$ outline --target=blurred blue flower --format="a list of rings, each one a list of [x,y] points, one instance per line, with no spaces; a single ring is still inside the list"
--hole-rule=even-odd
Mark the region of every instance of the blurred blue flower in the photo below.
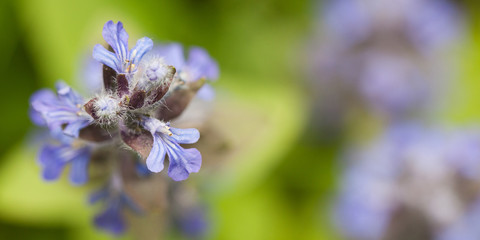
[[[381,112],[385,115],[400,118],[415,110],[422,109],[428,101],[431,94],[431,90],[429,85],[418,66],[413,65],[410,60],[397,55],[378,52],[370,52],[364,56],[364,68],[359,80],[360,87],[360,92],[374,110]]]
[[[461,29],[461,21],[459,12],[455,5],[448,1],[444,0],[403,0],[397,1],[393,4],[375,0],[360,1],[358,0],[336,0],[332,1],[328,1],[324,9],[324,18],[325,28],[334,40],[347,45],[360,43],[367,40],[380,32],[396,31],[403,35],[422,52],[439,49],[446,44],[457,38]]]
[[[463,25],[461,15],[459,9],[451,1],[445,0],[423,0],[417,2],[417,4],[409,9],[406,13],[406,28],[407,34],[410,40],[419,50],[427,53],[434,50],[438,50],[447,45],[453,42],[462,35]]]
[[[184,81],[189,82],[194,82],[203,79],[210,81],[214,81],[218,79],[219,75],[219,71],[217,62],[209,56],[209,54],[203,49],[199,47],[192,47],[190,48],[187,61],[185,60],[183,48],[180,44],[174,43],[170,44],[162,45],[153,48],[151,53],[157,55],[162,56],[167,64],[171,64],[176,68],[178,76]],[[211,86],[206,84],[198,91],[197,96],[205,100],[211,100],[214,98],[215,94]]]
[[[468,135],[461,131],[432,130],[413,125],[405,125],[393,127],[366,147],[351,151],[347,156],[349,166],[346,170],[341,185],[341,192],[335,214],[338,225],[345,234],[355,239],[384,239],[388,229],[395,228],[395,224],[401,224],[398,219],[393,222],[393,214],[404,209],[413,209],[427,220],[429,225],[433,226],[434,235],[440,234],[440,230],[462,224],[457,221],[468,216],[468,210],[472,203],[461,194],[479,194],[473,189],[460,190],[457,184],[459,181],[478,180],[480,176],[480,158],[476,158],[480,147],[480,134],[472,130]],[[465,168],[474,168],[474,171],[466,172]],[[407,238],[409,233],[403,233],[402,237]]]
[[[83,108],[84,101],[82,97],[63,82],[57,82],[56,86],[57,90],[57,96],[52,92],[48,90],[41,90],[35,93],[30,99],[31,103],[30,117],[34,123],[41,126],[46,124],[52,132],[59,131],[59,129],[63,129],[63,133],[69,136],[78,137],[80,129],[81,129],[89,125],[93,122],[93,118],[88,114],[87,114]]]
[[[41,150],[39,156],[39,162],[42,167],[42,175],[45,180],[50,181],[58,179],[61,173],[68,163],[70,166],[70,180],[73,184],[78,185],[86,183],[88,179],[88,164],[91,153],[91,147],[87,146],[76,146],[72,143],[50,144],[45,145]]]
[[[191,238],[199,237],[203,236],[206,232],[208,228],[208,222],[205,215],[205,210],[200,207],[195,207],[190,209],[184,210],[185,212],[179,221],[180,226],[182,233]]]
[[[138,207],[121,189],[121,184],[119,179],[114,179],[110,185],[95,192],[90,196],[89,202],[92,204],[102,201],[104,205],[104,210],[102,211],[94,217],[94,223],[97,228],[107,231],[113,234],[118,235],[124,233],[127,227],[123,213],[124,209],[127,208],[138,214],[143,213]]]
[[[134,72],[141,59],[147,51],[148,52],[153,46],[153,42],[150,38],[146,37],[139,39],[134,47],[130,50],[128,50],[128,39],[129,37],[126,31],[125,31],[121,22],[115,23],[112,21],[108,21],[104,26],[102,34],[104,39],[112,48],[115,53],[109,51],[99,44],[94,47],[93,56],[96,60],[113,69],[118,73],[127,73]]]
[[[156,119],[144,117],[141,123],[143,127],[151,133],[153,138],[153,146],[147,159],[146,162],[148,169],[153,172],[160,172],[164,167],[163,161],[164,163],[165,154],[168,154],[170,163],[169,165],[168,174],[174,181],[180,181],[188,178],[190,173],[199,171],[201,165],[202,159],[200,152],[196,148],[184,149],[178,144],[192,144],[198,141],[200,135],[197,129],[184,129],[172,128],[168,125]]]

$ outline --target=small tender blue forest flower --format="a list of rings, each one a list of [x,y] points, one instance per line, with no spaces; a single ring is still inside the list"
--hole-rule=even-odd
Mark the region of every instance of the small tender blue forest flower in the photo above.
[[[76,171],[76,169],[86,169],[91,150],[100,142],[102,146],[117,142],[114,138],[119,138],[129,147],[145,160],[148,169],[153,172],[161,172],[166,154],[169,158],[169,176],[176,181],[185,180],[190,173],[199,171],[202,160],[200,153],[197,149],[184,149],[179,144],[192,144],[199,140],[199,132],[195,129],[184,129],[170,128],[169,121],[179,116],[204,84],[201,79],[215,80],[218,76],[218,66],[205,50],[198,48],[191,48],[189,59],[186,61],[177,54],[168,54],[164,56],[159,53],[141,59],[153,47],[153,42],[147,37],[140,39],[135,47],[128,51],[128,35],[121,22],[108,21],[103,28],[103,36],[113,52],[97,44],[93,51],[93,57],[102,64],[104,90],[86,100],[62,82],[57,83],[57,95],[47,90],[42,90],[32,95],[30,115],[34,123],[40,126],[48,126],[52,136],[61,144],[45,146],[40,157],[40,162],[44,168],[44,177],[48,180],[56,179],[65,165],[69,163],[74,167],[72,181],[77,184],[85,182],[87,178],[86,171]],[[181,71],[177,71],[168,61],[172,61]],[[88,143],[85,148],[78,146],[84,142]],[[178,56],[177,60],[171,59]]]
[[[152,54],[158,55],[163,57],[166,63],[174,66],[180,79],[186,82],[195,82],[202,79],[210,81],[214,81],[218,79],[219,71],[217,62],[213,59],[210,56],[204,49],[197,47],[193,47],[189,49],[188,59],[185,60],[183,48],[180,44],[174,43],[155,47],[151,50]],[[200,98],[207,100],[211,100],[214,98],[215,94],[210,85],[205,84],[197,93]]]
[[[122,184],[123,178],[131,180],[156,182],[149,172],[160,172],[164,167],[164,162],[167,155],[169,163],[168,174],[174,181],[186,180],[190,174],[200,170],[202,159],[200,152],[195,148],[185,149],[180,144],[192,144],[198,142],[200,135],[197,129],[182,129],[170,127],[170,122],[180,116],[207,80],[215,80],[218,76],[218,67],[203,49],[195,48],[191,49],[189,61],[185,61],[182,55],[180,64],[174,61],[170,63],[171,58],[167,55],[155,54],[143,57],[153,46],[152,40],[146,37],[140,39],[132,49],[128,50],[128,35],[121,22],[108,21],[103,28],[103,37],[109,45],[108,49],[98,44],[94,48],[92,57],[102,64],[103,89],[94,93],[92,97],[85,99],[62,82],[56,84],[57,94],[47,90],[41,90],[32,95],[31,100],[30,117],[36,125],[48,128],[54,141],[43,146],[38,157],[38,161],[42,168],[42,175],[45,180],[49,181],[58,179],[67,164],[70,169],[70,180],[74,185],[84,184],[89,178],[88,166],[96,167],[95,174],[109,174],[111,181],[107,188],[92,195],[91,203],[103,200],[105,209],[95,217],[94,222],[97,227],[115,234],[121,234],[126,230],[126,224],[123,214],[125,206],[138,213],[139,209],[125,193]],[[92,80],[98,79],[100,69],[93,65]],[[135,153],[131,155],[125,148]]]
[[[197,129],[185,129],[171,128],[170,126],[156,119],[144,117],[141,123],[143,127],[152,133],[153,140],[153,146],[146,161],[148,168],[153,172],[160,172],[164,168],[163,164],[165,156],[167,153],[170,162],[168,171],[168,175],[174,180],[179,181],[186,179],[190,173],[199,171],[201,165],[202,159],[200,152],[196,148],[186,149],[182,148],[179,144],[192,144],[198,141],[200,135]]]
[[[63,133],[72,137],[79,137],[79,130],[89,125],[93,122],[93,118],[88,114],[87,114],[83,108],[84,101],[82,97],[63,82],[57,82],[56,86],[57,90],[57,97],[53,92],[46,90],[41,90],[34,94],[30,100],[31,102],[31,107],[30,114],[32,121],[38,125],[46,124],[51,131],[58,131],[58,129],[63,129]]]
[[[88,179],[88,165],[91,154],[91,146],[82,146],[78,143],[75,145],[73,141],[71,143],[49,144],[46,145],[41,149],[39,157],[39,162],[42,167],[42,175],[45,180],[50,181],[58,179],[66,165],[70,165],[70,180],[73,184],[78,185],[86,183]]]
[[[141,209],[131,200],[129,196],[124,193],[122,189],[122,184],[118,175],[114,175],[109,185],[92,194],[91,195],[89,200],[90,204],[94,204],[98,202],[103,202],[104,210],[102,211],[94,217],[94,225],[98,228],[109,232],[115,235],[119,235],[125,232],[127,226],[123,212],[126,208],[138,214],[142,213]]]
[[[126,31],[125,31],[121,22],[115,23],[112,21],[108,21],[105,25],[102,32],[104,40],[109,44],[115,53],[109,51],[99,44],[94,47],[93,56],[95,59],[103,64],[108,66],[120,74],[134,72],[137,66],[145,53],[149,51],[153,46],[153,42],[150,38],[146,37],[139,39],[134,47],[130,50],[128,50],[128,39],[129,37]]]

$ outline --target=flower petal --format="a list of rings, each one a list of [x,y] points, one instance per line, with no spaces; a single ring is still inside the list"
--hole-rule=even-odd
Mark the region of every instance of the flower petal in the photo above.
[[[148,37],[144,37],[144,38],[139,39],[136,44],[130,51],[130,55],[129,57],[131,61],[131,63],[137,65],[145,54],[152,49],[153,45],[153,41],[149,38]]]
[[[62,81],[57,81],[55,85],[57,90],[58,99],[59,101],[64,103],[64,105],[67,105],[73,108],[78,108],[77,105],[79,104],[83,104],[84,102],[83,97],[82,97],[75,91],[69,86]]]
[[[121,213],[121,210],[119,201],[118,199],[118,203],[109,205],[106,210],[95,216],[94,221],[95,226],[99,228],[112,233],[116,235],[120,235],[121,234],[125,231],[126,227],[126,225],[123,217]]]
[[[63,131],[66,135],[71,136],[77,138],[79,137],[79,134],[80,130],[89,125],[92,123],[92,120],[85,120],[81,119],[70,123],[67,125]]]
[[[121,65],[115,54],[109,51],[99,44],[98,44],[94,47],[92,55],[94,59],[103,64],[113,69],[118,72],[122,72]]]
[[[146,164],[148,169],[153,172],[159,172],[163,170],[164,166],[164,162],[166,151],[165,147],[162,141],[162,138],[156,134],[153,135],[154,142],[153,140],[153,145],[149,155],[146,160]]]
[[[192,81],[196,81],[201,78],[205,78],[211,80],[217,80],[219,73],[218,64],[214,61],[204,49],[197,47],[192,47],[189,52],[189,57],[187,63],[189,74],[191,79],[188,80]]]
[[[50,145],[45,145],[41,151],[39,157],[39,162],[42,166],[43,167],[42,174],[43,179],[48,181],[52,181],[58,179],[65,165],[65,162],[61,160],[58,156],[60,151],[59,147]]]
[[[170,137],[173,138],[177,143],[182,144],[191,144],[195,143],[199,140],[200,136],[200,134],[198,130],[194,128],[184,129],[174,128],[170,128],[170,131],[174,134]]]
[[[128,57],[128,40],[129,36],[123,27],[123,25],[120,21],[116,24],[110,20],[104,26],[102,33],[104,39],[112,48],[115,52],[120,63],[123,63]]]
[[[70,177],[70,181],[74,184],[76,185],[80,185],[86,183],[88,179],[88,165],[90,158],[90,154],[89,150],[83,148],[82,152],[71,161]]]
[[[197,93],[197,96],[201,99],[208,101],[213,101],[215,97],[215,91],[211,85],[207,84],[204,84]]]
[[[174,148],[170,147],[166,149],[169,156],[170,165],[169,163],[168,175],[174,180],[177,181],[181,181],[187,179],[190,173],[194,172],[198,172],[201,166],[202,160],[201,154],[198,150],[194,148],[188,149],[184,149],[175,143],[176,147]]]
[[[41,101],[51,102],[56,100],[56,96],[55,95],[51,90],[45,89],[43,89],[36,92],[30,97],[30,101],[29,116],[33,123],[39,126],[45,126],[46,122],[41,113],[32,106],[32,103],[37,102],[43,102]]]

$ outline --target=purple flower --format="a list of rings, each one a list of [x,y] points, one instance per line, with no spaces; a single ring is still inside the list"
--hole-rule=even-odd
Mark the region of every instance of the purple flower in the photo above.
[[[205,210],[201,207],[195,207],[190,209],[184,210],[185,212],[179,221],[179,223],[182,233],[189,237],[193,238],[198,237],[204,236],[204,235],[208,229],[208,222],[206,216]]]
[[[71,143],[62,143],[58,145],[48,144],[43,147],[39,156],[39,162],[42,167],[42,175],[45,180],[50,181],[58,179],[65,166],[70,163],[70,180],[73,184],[78,185],[86,183],[88,179],[88,165],[91,153],[91,148],[88,146],[79,147],[75,146]]]
[[[427,226],[432,226],[429,233],[434,235],[443,234],[443,239],[477,239],[471,237],[473,233],[477,234],[472,219],[478,217],[478,213],[473,217],[469,216],[468,208],[472,205],[472,197],[478,196],[478,190],[468,187],[478,182],[479,177],[480,155],[478,150],[480,146],[480,135],[476,133],[461,131],[428,130],[424,128],[412,126],[395,126],[382,137],[378,139],[366,148],[354,151],[349,156],[350,164],[343,178],[342,191],[337,208],[336,215],[338,224],[346,234],[357,239],[384,239],[387,232],[392,229],[397,229],[407,223],[403,221],[426,221]],[[470,238],[452,238],[456,233],[463,232],[467,234],[458,236],[470,236]],[[408,232],[402,232],[399,239],[409,238]],[[448,229],[446,233],[439,232],[438,229]],[[412,211],[416,212],[414,216],[410,215]]]
[[[125,231],[126,227],[125,221],[122,212],[121,204],[119,200],[111,202],[104,211],[99,214],[95,216],[94,221],[95,226],[99,228],[112,233],[116,235],[120,235]]]
[[[184,57],[183,48],[180,44],[174,43],[157,47],[152,50],[152,54],[158,55],[164,58],[165,62],[172,65],[176,68],[178,75],[183,81],[190,82],[195,82],[201,79],[212,81],[218,80],[219,72],[218,65],[215,60],[213,60],[205,50],[199,47],[194,47],[190,48],[188,58],[186,61]],[[206,84],[198,91],[198,96],[206,100],[211,100],[214,98],[215,94],[211,86]]]
[[[200,135],[197,129],[184,129],[172,128],[168,125],[156,119],[144,117],[141,123],[144,128],[150,132],[153,138],[153,146],[146,160],[146,163],[149,170],[153,172],[159,172],[163,170],[165,154],[169,155],[169,165],[168,174],[174,181],[179,181],[187,179],[190,173],[199,171],[202,161],[201,153],[196,148],[184,149],[178,144],[192,144],[198,141]]]
[[[108,21],[104,26],[102,34],[105,40],[112,48],[115,53],[109,51],[99,44],[94,47],[93,56],[96,60],[113,69],[118,73],[127,73],[134,72],[137,66],[144,55],[147,52],[152,48],[153,42],[150,38],[146,37],[139,39],[134,47],[130,50],[128,50],[128,39],[129,37],[126,31],[125,31],[121,22],[115,23],[112,21]]]
[[[125,208],[132,210],[135,213],[139,214],[142,212],[138,206],[122,191],[122,184],[118,178],[114,174],[113,180],[110,185],[99,190],[90,195],[89,204],[93,204],[102,200],[104,205],[105,209],[94,217],[94,225],[98,228],[109,232],[115,235],[119,235],[125,232],[126,228],[127,228],[124,217],[123,212]]]
[[[38,125],[47,125],[52,132],[57,132],[61,130],[65,134],[72,137],[79,137],[79,130],[89,125],[93,122],[93,118],[88,114],[87,114],[83,108],[84,101],[82,97],[63,82],[57,82],[56,86],[57,90],[57,97],[53,92],[46,90],[41,90],[31,96],[31,108],[30,115],[34,123]]]
[[[394,55],[376,52],[366,54],[364,61],[365,67],[360,79],[360,90],[362,94],[372,108],[389,116],[405,116],[409,111],[421,109],[427,102],[430,91],[428,83],[420,70],[409,62],[409,59],[405,59]]]
[[[458,10],[454,5],[447,1],[441,0],[404,0],[396,1],[395,4],[386,4],[380,1],[332,0],[327,3],[324,14],[325,18],[324,22],[329,36],[333,36],[337,42],[348,45],[359,43],[373,37],[376,33],[384,31],[396,31],[402,34],[417,47],[421,51],[439,49],[447,43],[454,39],[459,35],[461,26]]]
[[[406,15],[406,28],[407,34],[412,42],[419,50],[426,51],[435,50],[447,45],[457,39],[460,34],[461,36],[462,28],[461,19],[459,10],[452,2],[444,0],[424,0],[418,2],[416,6],[410,8]]]

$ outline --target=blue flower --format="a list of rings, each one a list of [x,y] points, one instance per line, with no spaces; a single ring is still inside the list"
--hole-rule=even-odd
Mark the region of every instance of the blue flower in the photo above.
[[[150,38],[146,37],[139,39],[134,47],[129,52],[128,47],[128,39],[129,37],[126,31],[125,31],[121,22],[115,23],[112,21],[108,21],[104,26],[102,34],[104,39],[112,48],[115,53],[109,51],[99,44],[94,47],[93,54],[94,59],[95,59],[103,64],[108,66],[120,74],[134,72],[137,66],[144,55],[147,52],[153,47],[153,42]]]
[[[95,216],[94,221],[95,226],[99,228],[112,233],[116,235],[120,235],[125,231],[126,227],[125,221],[122,214],[122,210],[121,206],[120,201],[110,203],[104,211],[99,214]]]
[[[205,50],[199,47],[194,47],[190,48],[188,60],[184,59],[183,49],[181,45],[176,43],[169,44],[157,47],[152,50],[152,54],[157,54],[163,57],[166,63],[172,65],[176,68],[178,75],[181,79],[187,82],[194,82],[203,79],[213,81],[218,79],[219,73],[218,65],[215,60],[213,60]],[[206,84],[199,91],[197,95],[203,99],[210,100],[214,99],[214,92],[211,86]]]
[[[403,58],[395,55],[391,55],[379,52],[373,52],[366,54],[362,59],[365,65],[362,74],[360,74],[359,83],[360,92],[371,108],[387,115],[396,117],[405,116],[409,113],[427,106],[428,101],[432,91],[429,86],[423,72],[407,58]]]
[[[78,185],[86,183],[88,179],[88,165],[91,153],[91,148],[88,146],[75,146],[72,141],[71,143],[62,143],[58,145],[48,144],[42,148],[39,157],[39,162],[42,167],[42,175],[45,180],[50,181],[58,179],[65,166],[70,163],[70,180],[73,184]]]
[[[186,212],[179,221],[180,226],[182,233],[191,238],[199,237],[204,236],[208,229],[208,222],[206,216],[205,210],[199,206],[194,208],[185,210]]]
[[[61,131],[65,134],[72,137],[79,137],[79,130],[89,125],[93,122],[93,118],[83,110],[84,99],[63,82],[57,82],[56,86],[57,90],[57,97],[53,92],[46,90],[41,90],[31,96],[31,105],[30,116],[33,122],[39,125],[47,125],[52,132],[57,132]]]
[[[480,144],[478,132],[470,131],[449,131],[434,129],[428,129],[418,125],[395,125],[382,136],[364,148],[352,151],[348,156],[350,164],[341,181],[341,195],[337,205],[336,215],[338,226],[349,236],[356,239],[384,239],[388,230],[405,224],[406,218],[395,218],[395,216],[406,214],[413,208],[418,217],[426,219],[428,225],[432,226],[431,234],[440,236],[440,239],[478,239],[479,233],[475,227],[479,212],[479,199],[473,204],[464,197],[474,194],[478,197],[478,191],[469,188],[470,184],[476,184],[480,176],[477,170],[480,164],[478,148]]]
[[[130,209],[136,213],[141,213],[141,211],[135,203],[122,191],[120,186],[113,186],[103,188],[98,191],[93,193],[90,197],[89,202],[93,204],[99,201],[104,201],[105,209],[94,217],[94,223],[96,227],[117,235],[124,233],[126,229],[126,225],[123,213],[123,211],[126,207]]]
[[[144,117],[141,122],[142,126],[151,133],[153,140],[153,146],[147,158],[146,163],[149,170],[153,172],[159,172],[163,170],[165,154],[168,154],[169,158],[169,165],[168,174],[174,181],[179,181],[187,179],[190,173],[194,172],[198,172],[201,166],[202,158],[200,153],[196,148],[184,149],[178,144],[192,144],[198,141],[200,135],[197,129],[184,129],[172,128],[168,125],[156,119]]]

